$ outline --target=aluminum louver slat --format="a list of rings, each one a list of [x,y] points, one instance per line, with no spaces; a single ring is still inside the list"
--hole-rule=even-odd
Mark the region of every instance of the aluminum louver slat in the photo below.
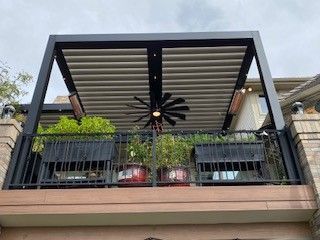
[[[223,46],[219,47],[198,47],[164,48],[162,60],[163,74],[162,78],[163,92],[169,92],[173,94],[172,99],[180,97],[185,99],[190,111],[186,113],[187,121],[177,121],[176,128],[165,123],[165,129],[186,129],[192,128],[199,129],[221,128],[226,114],[246,49],[244,46]],[[129,115],[125,113],[134,113],[135,110],[128,108],[126,104],[140,104],[132,98],[136,95],[149,103],[149,84],[147,50],[142,48],[129,49],[73,49],[63,50],[68,65],[83,105],[87,113],[107,117],[117,125],[117,129],[128,130],[137,124],[132,122],[139,114]],[[143,122],[136,125],[143,126]]]

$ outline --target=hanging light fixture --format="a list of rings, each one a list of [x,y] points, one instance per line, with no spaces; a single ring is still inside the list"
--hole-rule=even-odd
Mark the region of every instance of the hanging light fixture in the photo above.
[[[76,119],[79,120],[82,116],[86,115],[85,114],[82,107],[80,103],[79,94],[78,96],[77,92],[72,92],[71,94],[70,92],[69,98],[71,105],[73,109],[74,114]]]
[[[160,117],[161,114],[160,111],[157,110],[155,111],[151,114],[155,117]]]
[[[244,95],[246,91],[247,90],[243,88],[241,89],[235,90],[235,92],[232,99],[228,113],[234,115],[239,111]]]

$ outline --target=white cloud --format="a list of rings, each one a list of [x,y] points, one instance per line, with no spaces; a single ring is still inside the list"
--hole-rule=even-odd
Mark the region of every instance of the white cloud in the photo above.
[[[129,0],[102,1],[96,0],[57,0],[53,1],[35,0],[0,0],[0,59],[7,62],[17,70],[22,69],[29,72],[36,77],[39,70],[47,39],[49,34],[84,33],[122,33],[145,32],[164,32],[240,30],[259,30],[262,38],[273,76],[310,76],[320,72],[320,19],[318,15],[320,11],[320,1],[311,1],[276,0],[272,1],[252,0],[219,1],[173,0],[151,1]],[[48,92],[47,100],[51,101],[57,93],[64,94],[65,87],[58,74],[54,71],[50,88]],[[23,100],[29,102],[31,93]]]

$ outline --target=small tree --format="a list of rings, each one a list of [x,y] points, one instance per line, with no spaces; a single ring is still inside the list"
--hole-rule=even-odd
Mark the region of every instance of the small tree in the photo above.
[[[14,105],[18,103],[21,98],[27,94],[27,91],[24,90],[24,87],[31,82],[33,78],[32,77],[31,75],[23,71],[16,73],[18,74],[12,75],[10,67],[1,61],[0,62],[0,108],[7,104],[12,104]]]

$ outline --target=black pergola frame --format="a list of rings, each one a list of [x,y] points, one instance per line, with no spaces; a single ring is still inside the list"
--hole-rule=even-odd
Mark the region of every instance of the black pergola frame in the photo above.
[[[292,179],[298,179],[302,176],[300,170],[294,151],[292,143],[288,136],[288,132],[286,128],[284,119],[265,54],[259,32],[255,31],[241,31],[239,32],[223,32],[181,33],[163,33],[141,34],[104,34],[82,35],[50,35],[46,48],[32,100],[30,109],[28,112],[27,121],[23,130],[23,134],[35,134],[42,110],[52,68],[55,58],[61,72],[69,92],[77,92],[76,88],[73,82],[72,77],[63,54],[62,49],[83,49],[116,48],[147,48],[148,52],[149,79],[153,77],[154,72],[161,73],[161,69],[153,68],[158,64],[153,64],[150,60],[151,53],[156,52],[161,54],[161,48],[186,47],[201,47],[232,46],[247,46],[233,94],[244,86],[251,65],[254,57],[255,57],[264,94],[267,104],[272,124],[276,130],[280,131],[279,138],[279,143],[289,178]],[[28,151],[30,143],[24,142],[22,145],[18,143],[19,153],[14,154],[13,158],[15,158],[12,164],[19,163],[18,171],[22,171],[23,164],[22,162]],[[233,115],[227,113],[222,129],[228,129],[231,123]],[[13,167],[10,167],[8,173],[10,181],[13,176]],[[20,174],[14,174],[16,176]]]

